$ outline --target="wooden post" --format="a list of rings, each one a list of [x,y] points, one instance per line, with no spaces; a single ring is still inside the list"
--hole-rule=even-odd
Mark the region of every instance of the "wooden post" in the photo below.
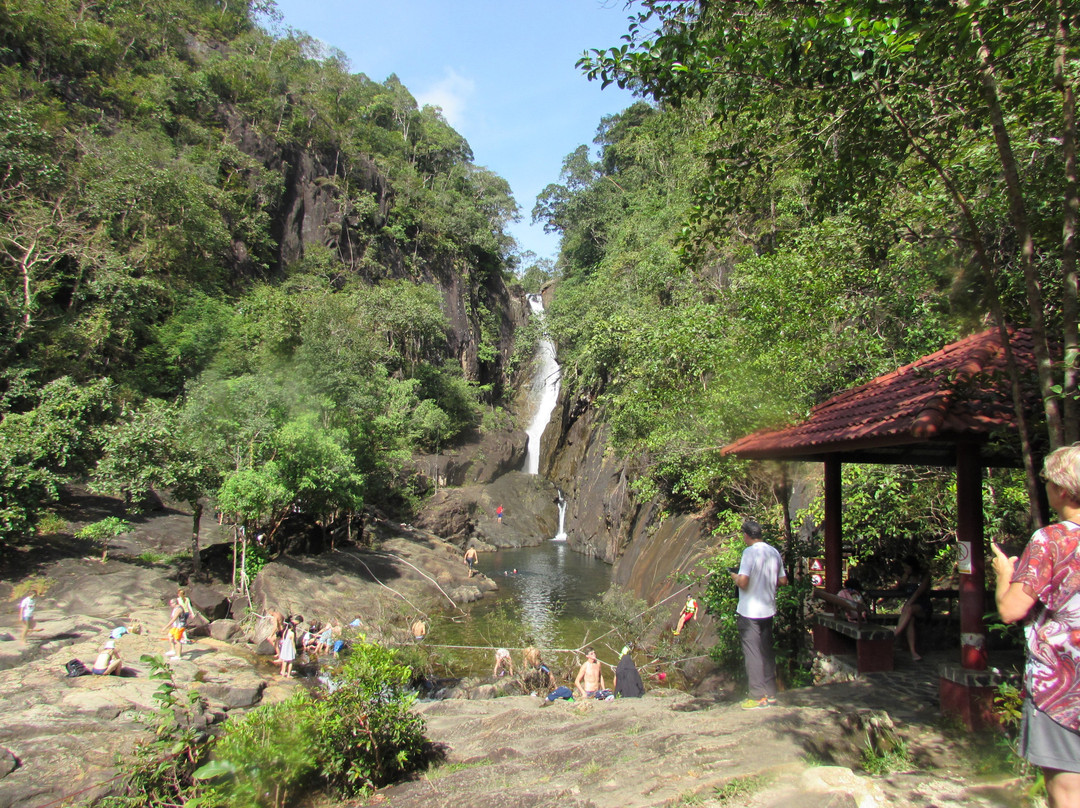
[[[957,444],[957,551],[960,568],[959,595],[961,642],[961,666],[970,670],[985,670],[987,666],[986,632],[983,620],[985,609],[985,562],[983,542],[982,483],[981,464],[978,444]]]
[[[838,454],[828,454],[825,459],[824,480],[825,504],[825,534],[824,538],[825,552],[826,591],[833,594],[837,593],[842,586],[842,507],[841,462]]]

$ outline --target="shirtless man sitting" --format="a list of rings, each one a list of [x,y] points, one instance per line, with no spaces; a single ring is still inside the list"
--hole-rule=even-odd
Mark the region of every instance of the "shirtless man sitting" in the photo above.
[[[585,648],[586,660],[581,666],[574,682],[575,688],[583,698],[594,698],[599,692],[605,688],[602,666],[597,659],[595,651],[592,647]]]

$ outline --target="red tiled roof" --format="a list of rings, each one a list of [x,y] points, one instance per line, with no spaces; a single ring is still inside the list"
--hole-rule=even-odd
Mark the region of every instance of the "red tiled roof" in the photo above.
[[[824,454],[915,446],[943,448],[958,441],[983,440],[1004,430],[1015,436],[1015,419],[1006,371],[1006,361],[998,329],[994,328],[968,337],[872,381],[839,394],[814,407],[808,420],[782,429],[757,431],[726,446],[722,453],[757,459],[821,459]],[[1030,329],[1011,330],[1010,346],[1023,375],[1035,372]]]

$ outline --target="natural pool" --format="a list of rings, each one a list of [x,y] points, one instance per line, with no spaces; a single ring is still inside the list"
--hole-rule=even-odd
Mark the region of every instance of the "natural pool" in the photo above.
[[[545,659],[560,665],[573,665],[575,660],[569,655],[555,654],[551,649],[575,649],[608,632],[610,628],[591,619],[586,603],[599,597],[611,584],[611,566],[602,561],[576,552],[561,541],[546,541],[539,546],[516,549],[506,549],[480,555],[478,569],[498,583],[499,591],[463,608],[467,614],[449,614],[433,619],[426,642],[428,646],[478,646],[483,649],[435,649],[452,660],[455,675],[489,675],[495,661],[493,648],[534,644],[545,652]],[[618,642],[609,636],[597,644],[600,657],[614,662],[619,649],[609,650],[606,645]],[[520,652],[514,651],[515,670],[521,659]]]

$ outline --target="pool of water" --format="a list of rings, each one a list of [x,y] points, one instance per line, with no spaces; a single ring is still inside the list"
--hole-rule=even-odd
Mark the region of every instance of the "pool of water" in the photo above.
[[[547,541],[536,547],[503,550],[480,555],[478,569],[498,583],[500,591],[463,607],[469,616],[449,615],[433,620],[427,640],[428,645],[479,646],[483,649],[446,649],[462,670],[454,671],[457,675],[478,675],[490,672],[494,661],[492,648],[534,645],[545,651],[545,659],[556,662],[555,649],[576,649],[611,629],[591,619],[587,604],[608,589],[611,579],[611,565],[573,551],[563,542]],[[515,670],[521,653],[514,651]]]

